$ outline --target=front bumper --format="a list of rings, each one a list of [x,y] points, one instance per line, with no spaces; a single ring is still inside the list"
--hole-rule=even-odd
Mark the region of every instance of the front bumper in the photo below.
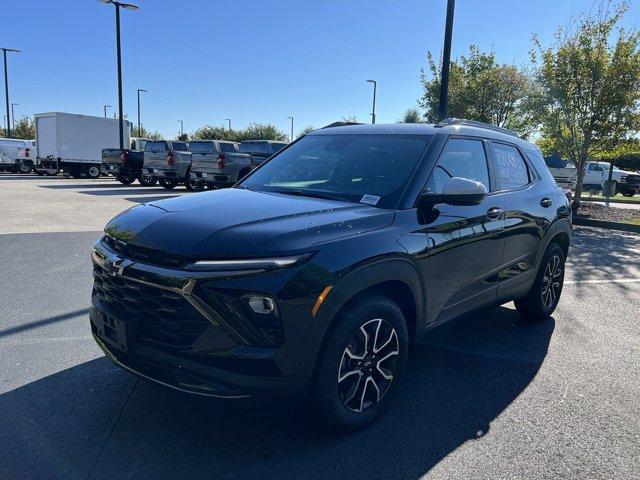
[[[306,393],[316,358],[305,345],[313,320],[310,313],[317,294],[278,301],[280,327],[256,323],[242,308],[239,302],[245,292],[262,293],[277,297],[267,286],[280,290],[290,284],[299,286],[301,277],[309,276],[303,267],[242,278],[216,277],[215,272],[194,272],[154,266],[124,258],[99,240],[94,247],[93,258],[95,279],[90,316],[92,333],[97,343],[109,358],[122,368],[154,382],[174,389],[221,400],[252,404],[274,399],[282,400],[301,397]]]

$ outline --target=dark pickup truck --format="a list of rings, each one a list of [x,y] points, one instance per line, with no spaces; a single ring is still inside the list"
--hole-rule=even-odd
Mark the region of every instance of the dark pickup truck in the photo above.
[[[106,172],[115,176],[117,180],[126,185],[131,184],[137,179],[142,186],[151,186],[157,183],[157,179],[155,176],[144,174],[142,169],[144,158],[143,151],[148,140],[149,139],[133,137],[131,141],[130,149],[122,151],[118,148],[108,148],[102,149],[102,160],[103,168]]]
[[[252,168],[257,166],[289,144],[287,142],[267,140],[249,140],[241,142],[239,152],[241,153],[250,154]]]

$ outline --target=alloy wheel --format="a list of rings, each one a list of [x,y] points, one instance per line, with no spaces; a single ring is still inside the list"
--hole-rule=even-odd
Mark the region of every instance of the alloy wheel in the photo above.
[[[546,267],[542,281],[542,287],[541,294],[543,305],[545,309],[551,309],[559,299],[562,282],[562,263],[560,257],[557,255],[553,255],[549,260]]]
[[[383,397],[393,383],[399,349],[399,344],[397,332],[385,319],[373,319],[363,324],[355,333],[343,353],[341,358],[337,380],[340,397],[345,407],[354,412],[361,412],[377,404]]]

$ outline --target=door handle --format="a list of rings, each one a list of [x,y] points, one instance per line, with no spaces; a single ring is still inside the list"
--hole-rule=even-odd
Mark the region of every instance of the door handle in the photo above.
[[[501,218],[504,212],[502,208],[497,207],[493,207],[489,209],[488,209],[486,213],[486,217],[489,219],[496,219]]]
[[[542,207],[547,208],[551,206],[552,204],[552,200],[546,197],[542,199],[541,198],[540,204]]]

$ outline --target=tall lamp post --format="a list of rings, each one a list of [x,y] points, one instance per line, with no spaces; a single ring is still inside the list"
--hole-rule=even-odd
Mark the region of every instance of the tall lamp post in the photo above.
[[[147,90],[143,89],[137,89],[137,113],[138,133],[138,137],[141,137],[141,119],[140,100],[140,94],[143,93],[147,93]]]
[[[20,53],[20,51],[16,49],[6,48],[0,48],[3,51],[4,65],[5,94],[6,109],[7,123],[6,130],[7,134],[7,138],[11,138],[11,129],[9,113],[9,93],[8,78],[7,55],[8,52],[16,53]]]
[[[290,141],[291,142],[293,142],[294,128],[294,117],[291,116],[287,117],[287,118],[291,120]]]
[[[448,0],[447,7],[445,32],[442,69],[438,113],[439,120],[444,120],[447,115],[447,104],[449,77],[452,33],[454,13],[455,0]]]
[[[11,107],[12,123],[12,129],[16,130],[15,129],[15,117],[14,106],[19,106],[19,104],[17,103],[11,103]]]
[[[224,120],[228,122],[228,130],[231,131],[231,119],[229,118],[227,118]]]
[[[374,84],[373,85],[373,103],[371,117],[372,115],[372,124],[375,124],[376,115],[375,112],[376,96],[377,82],[374,80],[366,80],[366,82]]]
[[[120,21],[120,7],[130,10],[135,11],[139,9],[137,5],[119,2],[114,0],[97,0],[102,3],[109,4],[113,4],[115,8],[116,36],[117,61],[118,81],[118,96],[119,118],[119,145],[121,150],[124,150],[124,124],[123,109],[122,86],[121,48]]]
[[[180,124],[180,136],[184,136],[183,121],[181,120],[176,121]]]
[[[103,105],[104,118],[107,118],[107,108],[112,108],[112,106],[110,105],[105,105],[107,104]]]

